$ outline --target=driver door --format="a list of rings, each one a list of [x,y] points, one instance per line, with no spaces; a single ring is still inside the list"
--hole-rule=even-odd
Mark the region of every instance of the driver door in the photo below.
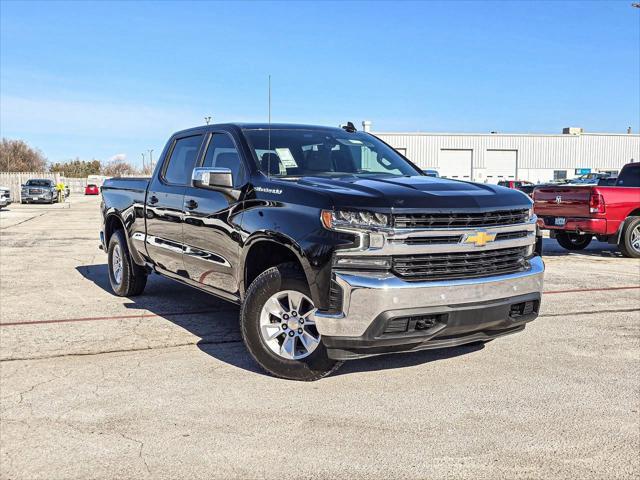
[[[189,278],[201,284],[226,292],[236,294],[239,282],[237,267],[240,263],[239,254],[241,211],[240,186],[245,183],[245,167],[233,138],[227,132],[214,132],[207,138],[206,152],[200,167],[226,168],[232,171],[234,188],[222,188],[218,189],[198,188],[191,185],[186,188],[184,199],[184,257],[184,265]]]

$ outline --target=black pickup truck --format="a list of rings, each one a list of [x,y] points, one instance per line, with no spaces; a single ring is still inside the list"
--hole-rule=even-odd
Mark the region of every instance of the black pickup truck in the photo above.
[[[124,297],[142,294],[148,274],[155,272],[241,305],[240,321],[243,340],[256,362],[273,375],[295,380],[314,380],[331,373],[344,360],[392,352],[411,351],[487,341],[520,330],[538,315],[544,270],[532,201],[518,190],[430,177],[376,136],[355,129],[279,124],[225,124],[204,126],[178,132],[169,139],[151,179],[118,178],[107,180],[102,188],[102,246],[108,253],[110,283],[115,293]]]

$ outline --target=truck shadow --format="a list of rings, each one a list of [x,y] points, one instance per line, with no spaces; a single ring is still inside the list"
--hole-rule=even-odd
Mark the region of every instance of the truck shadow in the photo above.
[[[157,275],[150,275],[143,296],[127,298],[132,302],[124,304],[126,308],[166,320],[198,337],[197,347],[204,353],[233,366],[256,373],[265,374],[255,363],[243,346],[239,326],[239,307],[201,291]],[[474,344],[465,346],[442,349],[381,356],[347,362],[335,375],[341,375],[360,372],[402,368],[450,358],[471,353],[484,348],[482,344]],[[109,284],[107,264],[99,264],[76,267],[77,272],[96,286],[113,295]]]
[[[594,239],[585,250],[569,251],[560,246],[555,239],[547,238],[543,238],[543,257],[559,257],[573,255],[609,258],[624,258],[622,254],[619,251],[617,245],[600,242]]]

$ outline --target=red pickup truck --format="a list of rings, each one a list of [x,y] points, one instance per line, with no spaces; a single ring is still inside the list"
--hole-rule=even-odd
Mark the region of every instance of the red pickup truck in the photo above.
[[[618,245],[622,254],[628,257],[640,258],[640,163],[631,163],[624,166],[619,175],[615,186],[546,186],[536,187],[533,193],[534,211],[538,218],[538,227],[550,230],[551,237],[556,239],[561,246],[569,250],[580,250],[587,247],[594,236],[603,241]]]

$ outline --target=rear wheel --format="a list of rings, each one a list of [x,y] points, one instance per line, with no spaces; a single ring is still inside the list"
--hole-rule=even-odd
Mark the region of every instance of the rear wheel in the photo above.
[[[288,263],[273,267],[262,273],[251,283],[241,310],[241,330],[244,342],[255,361],[267,372],[278,377],[292,380],[313,381],[328,375],[337,369],[342,363],[329,358],[325,347],[321,341],[321,336],[316,327],[314,317],[316,309],[311,298],[305,276],[295,264]]]
[[[556,235],[556,239],[560,245],[564,248],[568,250],[582,250],[590,244],[592,240],[592,236],[588,234],[582,235],[574,233],[560,232]]]
[[[108,256],[109,278],[112,289],[116,295],[129,297],[139,295],[143,292],[147,281],[147,275],[143,268],[139,267],[131,258],[123,230],[116,230],[109,241]]]
[[[622,233],[619,244],[619,249],[624,256],[634,258],[640,258],[640,216],[632,220],[627,222]]]

